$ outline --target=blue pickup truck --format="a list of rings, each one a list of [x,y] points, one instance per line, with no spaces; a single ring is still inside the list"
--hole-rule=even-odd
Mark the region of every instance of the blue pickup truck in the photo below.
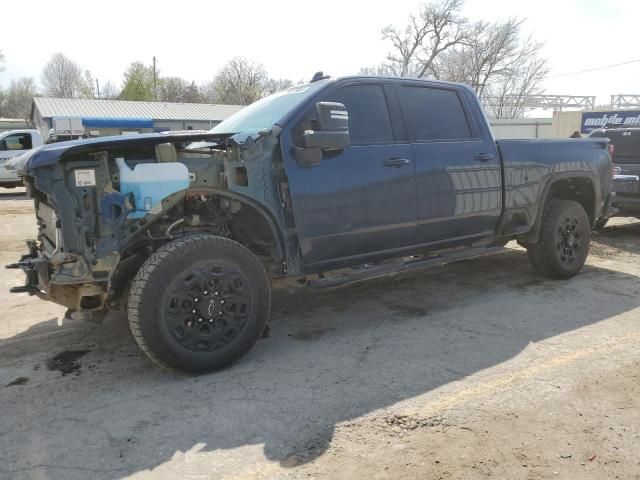
[[[305,280],[310,288],[331,287],[368,278],[436,265],[493,252],[515,239],[527,249],[530,263],[539,274],[562,280],[577,275],[586,260],[593,225],[610,214],[612,168],[607,139],[518,140],[495,141],[476,94],[465,85],[403,78],[357,77],[322,79],[284,90],[254,103],[207,132],[151,134],[132,137],[109,137],[44,146],[25,159],[20,167],[30,196],[34,199],[38,228],[38,238],[27,243],[29,251],[11,267],[24,269],[27,284],[13,288],[67,306],[69,317],[95,321],[111,309],[126,308],[134,338],[149,357],[161,366],[189,372],[209,371],[225,367],[250,349],[264,329],[270,310],[272,279],[291,275]]]

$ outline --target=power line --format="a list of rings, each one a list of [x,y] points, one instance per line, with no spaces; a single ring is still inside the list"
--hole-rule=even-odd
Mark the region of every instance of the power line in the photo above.
[[[607,69],[625,65],[640,62],[640,58],[635,60],[633,60],[616,64],[598,67],[593,68],[580,71],[566,73],[554,75],[549,76],[548,78],[553,78],[567,76],[580,74]]]

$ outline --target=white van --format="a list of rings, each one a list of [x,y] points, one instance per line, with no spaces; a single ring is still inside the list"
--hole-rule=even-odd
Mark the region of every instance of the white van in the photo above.
[[[6,162],[15,157],[22,154],[26,151],[42,146],[43,142],[42,136],[38,130],[28,130],[12,130],[0,133],[0,187],[11,188],[22,185],[22,181],[15,170],[7,170],[5,167]]]

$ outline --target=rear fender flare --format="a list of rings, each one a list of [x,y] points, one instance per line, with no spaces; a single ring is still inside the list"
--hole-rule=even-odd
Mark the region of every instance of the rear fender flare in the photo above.
[[[593,211],[593,216],[589,218],[592,228],[593,228],[598,217],[598,207],[601,203],[601,194],[597,187],[600,183],[600,178],[595,174],[591,172],[565,172],[553,174],[547,179],[542,192],[533,224],[531,230],[525,235],[518,237],[518,240],[528,243],[536,243],[539,238],[542,217],[546,204],[549,199],[549,192],[553,184],[560,180],[569,179],[586,179],[590,181],[593,189],[594,200]]]

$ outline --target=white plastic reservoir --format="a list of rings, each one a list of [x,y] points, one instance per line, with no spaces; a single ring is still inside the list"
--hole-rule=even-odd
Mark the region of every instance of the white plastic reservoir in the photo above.
[[[115,158],[116,163],[119,169],[120,181],[120,192],[124,195],[133,193],[136,209],[129,214],[128,218],[141,218],[164,198],[181,190],[187,189],[189,185],[189,173],[187,168],[184,164],[177,162],[155,163],[142,163],[137,165],[131,170],[123,158]]]

